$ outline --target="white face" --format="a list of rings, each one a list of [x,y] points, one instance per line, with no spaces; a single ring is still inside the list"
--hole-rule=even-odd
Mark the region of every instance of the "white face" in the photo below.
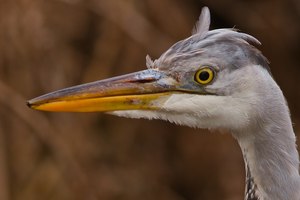
[[[115,111],[110,113],[115,115],[134,118],[159,119],[166,120],[177,124],[200,128],[207,128],[211,129],[218,128],[223,128],[233,130],[241,129],[248,126],[253,118],[260,112],[259,107],[254,105],[261,105],[261,97],[260,88],[264,87],[265,83],[270,81],[275,83],[272,78],[266,70],[259,66],[247,66],[231,72],[224,70],[218,73],[213,83],[206,86],[206,90],[216,95],[205,95],[193,94],[175,93],[163,98],[156,100],[156,106],[160,106],[160,110],[150,111],[137,110],[129,111]]]

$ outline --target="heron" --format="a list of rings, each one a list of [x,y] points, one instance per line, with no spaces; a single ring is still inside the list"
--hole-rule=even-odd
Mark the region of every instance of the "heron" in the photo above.
[[[283,93],[271,74],[268,61],[257,47],[260,43],[255,37],[232,28],[226,28],[209,30],[210,22],[210,10],[204,6],[191,36],[174,44],[157,59],[153,61],[147,54],[146,59],[147,69],[140,71],[63,89],[37,97],[27,102],[28,106],[36,110],[63,112],[105,112],[114,115],[133,118],[160,119],[186,126],[205,129],[225,129],[235,138],[241,149],[245,165],[246,175],[245,200],[300,200],[300,192],[299,159],[295,142],[296,138],[293,129],[289,109]]]

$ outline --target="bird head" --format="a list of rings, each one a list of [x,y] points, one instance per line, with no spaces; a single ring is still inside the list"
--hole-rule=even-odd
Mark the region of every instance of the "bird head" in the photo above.
[[[251,111],[258,100],[254,97],[265,79],[272,79],[268,69],[268,63],[265,57],[251,44],[260,44],[258,40],[247,34],[239,32],[234,29],[218,29],[209,31],[210,19],[209,9],[204,7],[191,37],[178,42],[172,46],[156,60],[152,61],[150,57],[146,57],[147,70],[145,70],[60,90],[32,99],[27,102],[30,107],[38,110],[64,112],[106,112],[116,115],[134,118],[161,119],[187,126],[205,128],[223,128],[236,129],[246,125],[251,122]]]

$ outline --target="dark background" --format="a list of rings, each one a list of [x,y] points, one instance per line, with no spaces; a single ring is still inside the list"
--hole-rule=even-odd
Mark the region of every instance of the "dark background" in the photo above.
[[[145,69],[145,56],[149,53],[152,58],[156,58],[175,42],[189,36],[203,6],[208,5],[212,14],[212,28],[235,27],[258,38],[264,44],[259,47],[270,60],[272,73],[284,92],[289,103],[296,132],[300,133],[300,92],[299,88],[300,38],[300,0],[217,0],[213,1],[203,0],[33,0],[0,0],[0,172],[0,200],[138,200],[142,199],[151,200],[238,200],[243,199],[244,187],[244,165],[239,147],[229,134],[181,127],[166,122],[126,119],[98,113],[47,113],[31,110],[25,106],[26,100],[64,87]]]

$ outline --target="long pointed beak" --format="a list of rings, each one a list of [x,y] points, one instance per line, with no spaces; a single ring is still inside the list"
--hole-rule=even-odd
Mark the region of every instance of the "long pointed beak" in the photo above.
[[[28,101],[27,104],[30,108],[46,111],[67,112],[105,112],[119,110],[138,110],[142,109],[149,110],[157,109],[159,104],[172,92],[176,91],[176,87],[173,79],[169,78],[163,72],[156,70],[150,69],[125,75],[94,82],[76,86],[60,90],[47,94],[41,96]]]

